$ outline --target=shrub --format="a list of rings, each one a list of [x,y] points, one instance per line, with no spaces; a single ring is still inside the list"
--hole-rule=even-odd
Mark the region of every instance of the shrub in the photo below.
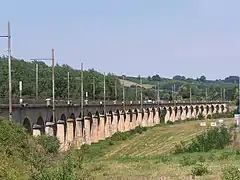
[[[41,135],[42,136],[37,136],[36,138],[39,144],[41,144],[43,146],[47,153],[58,153],[60,145],[60,143],[57,137],[53,136]]]
[[[207,152],[213,149],[222,149],[230,143],[230,134],[227,128],[223,127],[219,127],[221,128],[216,128],[208,130],[208,131],[203,133],[203,134],[196,136],[197,137],[193,139],[191,143],[183,147],[179,147],[176,149],[175,149],[174,153],[177,154],[185,152]]]
[[[197,118],[198,120],[202,120],[205,119],[202,113],[200,113]]]
[[[240,173],[239,168],[238,168],[234,166],[229,166],[231,167],[227,167],[222,170],[223,174],[222,172],[222,180],[239,180],[240,178]]]
[[[182,156],[184,157],[180,160],[180,164],[183,166],[188,166],[193,165],[197,163],[197,160],[192,158],[188,156]]]
[[[208,167],[206,167],[202,164],[198,164],[194,166],[191,171],[192,176],[201,176],[209,173],[209,170],[206,168]]]

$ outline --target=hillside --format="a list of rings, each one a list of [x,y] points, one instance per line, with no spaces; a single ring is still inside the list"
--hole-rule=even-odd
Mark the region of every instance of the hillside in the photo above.
[[[142,77],[143,87],[143,100],[153,99],[157,99],[157,90],[159,87],[159,99],[170,101],[174,99],[177,100],[190,100],[190,88],[191,90],[191,96],[192,100],[205,100],[207,95],[207,100],[223,100],[221,99],[231,100],[236,99],[234,96],[237,90],[233,81],[236,82],[236,77],[232,76],[223,81],[222,80],[210,81],[202,77],[198,79],[192,79],[180,77],[174,77],[173,79],[165,78],[161,78],[157,75],[152,77]],[[52,96],[51,67],[47,66],[44,62],[36,61],[30,62],[13,58],[12,61],[12,87],[13,99],[17,101],[19,100],[19,81],[23,81],[23,86],[22,97],[25,99],[36,99],[36,89],[38,93],[38,99],[45,99]],[[79,100],[81,93],[81,71],[73,68],[65,64],[63,65],[55,64],[55,99],[67,100],[68,94],[68,82],[67,75],[69,71],[69,97],[73,100]],[[88,70],[84,70],[83,76],[84,96],[88,91],[88,97],[83,97],[89,100],[98,99],[104,100],[104,92],[103,94],[104,85],[103,81],[104,77],[102,73],[95,71],[93,68]],[[122,100],[122,81],[121,77],[111,74],[106,74],[106,100]],[[0,81],[1,85],[0,90],[0,99],[8,99],[8,62],[6,57],[0,57],[0,65],[1,69],[0,74]],[[125,100],[136,100],[136,85],[138,85],[138,90],[137,99],[140,100],[140,81],[139,77],[130,77],[126,76],[124,84],[125,86]],[[38,64],[38,90],[36,84],[36,64]],[[174,86],[175,88],[173,93],[172,91]]]
[[[97,153],[100,149],[100,154],[91,161],[85,164],[85,168],[92,173],[92,179],[96,178],[99,179],[124,179],[129,180],[150,179],[158,179],[162,178],[175,180],[180,179],[191,179],[193,175],[192,174],[204,173],[200,175],[197,175],[196,179],[207,179],[216,180],[229,173],[229,172],[238,177],[240,177],[236,172],[232,172],[231,167],[234,166],[239,167],[239,157],[238,150],[236,151],[230,146],[224,149],[218,150],[211,150],[208,152],[184,153],[175,155],[170,153],[179,143],[190,142],[190,140],[203,133],[205,128],[200,127],[200,121],[194,121],[172,125],[167,125],[154,127],[140,134],[135,135],[121,142],[109,140],[101,145],[94,145],[90,147],[91,153]],[[225,119],[225,124],[229,125],[233,123],[233,119]],[[207,122],[208,126],[214,120],[208,120]],[[229,163],[233,166],[227,166]],[[104,150],[100,147],[104,146]],[[225,168],[225,164],[226,166],[229,168]]]

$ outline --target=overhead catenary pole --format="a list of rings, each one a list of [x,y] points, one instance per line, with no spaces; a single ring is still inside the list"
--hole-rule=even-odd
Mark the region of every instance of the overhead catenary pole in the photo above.
[[[8,20],[8,35],[0,36],[0,38],[8,38],[8,72],[9,88],[9,121],[12,121],[12,77],[11,62],[11,36],[10,27],[10,23]]]
[[[122,75],[122,83],[123,81],[122,86],[122,95],[123,103],[125,100],[125,91],[124,84],[125,86],[124,81],[124,75]]]
[[[208,92],[206,87],[205,98],[206,103],[207,102],[208,96]]]
[[[159,105],[160,97],[160,96],[159,92],[160,94],[159,89],[159,82],[158,82],[157,95],[157,101]]]
[[[117,100],[117,80],[115,80],[115,100]]]
[[[140,88],[141,93],[140,96],[141,110],[142,112],[143,106],[143,100],[142,87],[142,78],[140,76],[140,84],[141,90]]]
[[[70,96],[70,74],[71,73],[67,72],[67,95],[68,105],[70,102],[70,98],[69,100]]]
[[[190,103],[192,103],[192,90],[190,86]]]
[[[55,61],[54,63],[55,60],[54,57],[55,59],[54,54],[54,49],[52,49],[52,97],[53,103],[52,101],[53,105],[53,108],[52,106],[53,109],[52,108],[53,113],[53,121],[54,123],[56,119],[55,118],[55,79],[54,66]]]
[[[10,27],[10,23],[8,20],[8,59],[9,75],[9,121],[12,121],[12,77],[11,62],[11,36]]]
[[[35,86],[36,90],[36,100],[38,100],[38,63],[36,63],[36,88]]]
[[[83,85],[83,63],[81,63],[81,115],[83,119],[84,117],[84,108],[83,104],[84,98],[83,100],[84,96],[83,98],[84,95],[83,88],[84,83]]]
[[[136,103],[138,100],[138,85],[136,84],[135,99]]]
[[[106,101],[105,103],[106,99],[106,84],[105,75],[105,71],[104,74],[104,103],[103,101],[104,107],[104,116],[106,112]]]
[[[93,101],[95,101],[95,77],[93,77]]]

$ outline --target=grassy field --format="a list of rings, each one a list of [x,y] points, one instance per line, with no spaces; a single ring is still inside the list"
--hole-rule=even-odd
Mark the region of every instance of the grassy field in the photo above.
[[[220,179],[224,167],[230,164],[239,164],[240,160],[240,155],[231,147],[220,150],[215,150],[205,153],[200,152],[198,153],[186,153],[175,155],[170,153],[179,142],[188,142],[198,134],[201,134],[205,129],[199,125],[199,121],[191,121],[189,122],[171,125],[166,125],[153,127],[141,134],[135,135],[124,141],[118,141],[110,144],[110,146],[103,143],[102,147],[98,151],[99,145],[95,144],[90,148],[99,152],[99,155],[90,161],[84,164],[84,169],[89,172],[91,172],[91,177],[88,179],[127,179],[131,180],[152,179],[192,179],[192,170],[197,167],[200,162],[204,165],[199,168],[206,168],[208,172],[202,176],[197,176],[196,179]],[[228,124],[233,123],[233,119],[225,119],[224,123]],[[208,119],[208,123],[212,122]]]
[[[119,79],[119,80],[121,84],[122,85],[124,81],[124,85],[125,87],[136,86],[136,85],[139,86],[141,85],[138,83],[136,83],[132,81]],[[143,88],[148,89],[152,88],[154,86],[150,84],[142,84]]]

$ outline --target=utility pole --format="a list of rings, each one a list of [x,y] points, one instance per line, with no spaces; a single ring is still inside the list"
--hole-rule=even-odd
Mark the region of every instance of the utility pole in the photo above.
[[[158,86],[154,85],[155,95],[155,102],[157,99],[157,87]]]
[[[83,98],[84,95],[83,92],[84,94],[83,89],[83,63],[81,63],[81,115],[84,120],[84,108],[83,104],[84,98],[83,100],[84,96]]]
[[[122,75],[122,82],[123,80],[122,87],[122,92],[123,104],[125,101],[125,94],[124,81],[124,75]]]
[[[104,74],[104,116],[106,112],[106,101],[105,103],[106,99],[106,84],[105,75],[105,71]]]
[[[192,103],[192,91],[190,86],[190,103]]]
[[[36,63],[36,100],[38,100],[38,63]]]
[[[21,105],[23,101],[22,98],[22,81],[19,81],[19,101]]]
[[[55,64],[54,49],[52,49],[51,54],[51,58],[44,58],[30,59],[33,60],[38,61],[40,60],[45,61],[43,60],[48,60],[49,62],[49,59],[52,63],[51,68],[52,66],[52,76],[51,74],[52,78],[52,105],[53,103],[52,108],[52,113],[53,121],[57,120],[55,118],[55,80],[54,65]],[[38,94],[38,91],[37,93],[38,89],[38,68],[36,65],[36,94]]]
[[[140,99],[141,97],[141,112],[143,108],[143,100],[142,87],[142,78],[140,76],[140,80],[141,92]]]
[[[158,87],[157,96],[158,106],[159,104],[160,99],[159,92],[159,83],[158,81]]]
[[[12,121],[12,76],[11,61],[11,36],[10,27],[10,23],[8,20],[8,35],[2,36],[0,36],[0,38],[8,38],[8,73],[9,89],[9,121]]]
[[[53,122],[55,122],[55,80],[54,65],[54,49],[52,49],[52,92],[53,106]]]
[[[69,81],[70,77],[70,73],[68,71],[67,73],[67,91],[68,95],[67,93],[68,104],[70,104],[70,98],[69,100],[70,94],[69,96],[70,92],[70,79]]]
[[[221,87],[221,102],[223,99],[223,89]]]
[[[225,87],[223,90],[223,99],[225,102]]]
[[[93,101],[95,101],[95,77],[93,77]]]
[[[136,103],[138,99],[138,85],[136,84],[135,99]]]
[[[117,100],[117,80],[115,80],[115,100]]]
[[[207,103],[208,91],[207,93],[207,89],[206,87],[205,98],[205,99]]]

